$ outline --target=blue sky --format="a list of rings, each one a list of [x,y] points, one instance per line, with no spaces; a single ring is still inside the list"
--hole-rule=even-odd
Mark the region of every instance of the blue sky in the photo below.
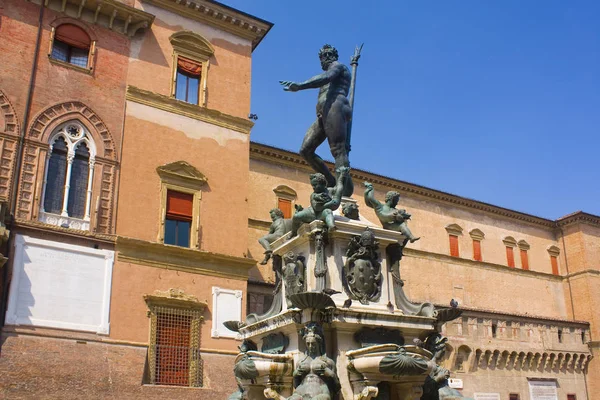
[[[222,0],[227,4],[272,22],[276,25],[254,52],[252,82],[252,112],[259,116],[251,137],[255,141],[294,151],[298,150],[306,130],[315,118],[316,89],[293,93],[283,92],[277,80],[302,81],[320,72],[317,51],[325,42],[338,47],[341,61],[348,63],[355,45],[365,42],[358,73],[350,159],[353,167],[524,212],[553,219],[578,210],[600,215],[599,153],[600,129],[600,1],[519,1],[515,0],[479,1],[342,1]],[[318,152],[325,158],[332,159],[325,144]]]

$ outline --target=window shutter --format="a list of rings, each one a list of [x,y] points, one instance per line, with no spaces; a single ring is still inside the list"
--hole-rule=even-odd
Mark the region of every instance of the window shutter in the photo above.
[[[459,257],[459,255],[458,236],[454,235],[449,235],[450,249],[450,255],[455,257]]]
[[[90,49],[91,40],[88,34],[84,30],[77,26],[72,24],[62,24],[56,28],[54,36],[55,39],[68,44],[71,46],[81,49]]]
[[[202,69],[202,64],[188,59],[183,57],[178,57],[177,64],[179,69],[188,74],[196,76],[200,76]]]
[[[509,246],[506,247],[507,261],[507,265],[512,268],[514,268],[515,267],[514,256],[513,248]]]
[[[479,240],[473,240],[473,259],[476,261],[482,261],[481,248],[481,241]]]
[[[278,198],[278,208],[283,212],[284,218],[291,218],[292,216],[292,204],[291,200],[280,198]]]
[[[522,269],[525,270],[529,270],[528,257],[527,250],[520,249],[520,253]]]
[[[179,192],[168,190],[167,193],[167,206],[166,217],[172,219],[184,221],[191,221],[193,214],[193,194]]]
[[[552,274],[557,275],[559,275],[558,262],[558,260],[557,256],[551,256],[551,262],[552,270]]]

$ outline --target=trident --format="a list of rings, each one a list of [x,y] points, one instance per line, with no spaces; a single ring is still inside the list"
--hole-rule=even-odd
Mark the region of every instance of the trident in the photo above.
[[[354,109],[354,99],[358,61],[361,55],[361,51],[364,45],[364,43],[359,46],[356,46],[354,53],[351,58],[350,64],[352,67],[352,73],[351,84],[349,94],[349,101],[352,111],[351,117],[348,123],[347,128],[346,147],[348,154],[351,149],[351,138],[352,120]]]

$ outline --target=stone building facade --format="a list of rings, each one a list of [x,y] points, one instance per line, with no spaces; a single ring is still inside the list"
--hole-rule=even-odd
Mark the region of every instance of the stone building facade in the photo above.
[[[253,125],[249,120],[252,52],[273,24],[216,2],[201,0],[190,3],[171,0],[37,1],[1,0],[0,9],[0,101],[0,190],[1,214],[11,214],[0,233],[5,264],[2,269],[2,339],[0,363],[0,398],[223,398],[237,387],[230,374],[239,342],[221,323],[226,320],[245,318],[248,272],[257,263],[246,255],[249,133]]]
[[[383,199],[387,191],[398,191],[401,197],[398,208],[403,208],[413,215],[408,227],[420,240],[407,246],[400,267],[405,291],[412,301],[448,306],[449,299],[455,299],[464,311],[460,318],[445,325],[443,333],[449,338],[449,345],[442,365],[450,370],[465,396],[493,399],[531,399],[529,386],[548,385],[555,388],[559,399],[597,399],[600,394],[600,368],[597,358],[600,330],[597,311],[600,264],[597,254],[600,244],[600,217],[580,212],[552,221],[355,169],[352,173],[354,182],[370,182],[374,184],[377,198]],[[250,149],[250,186],[248,231],[249,253],[255,259],[261,259],[263,248],[256,242],[269,227],[268,210],[286,201],[306,206],[312,189],[308,179],[310,168],[298,154],[254,142]],[[260,266],[250,271],[249,298],[260,304],[269,302],[268,291],[263,282],[274,280],[270,267]],[[362,217],[378,224],[373,210],[365,205],[361,186],[356,184],[354,196]]]
[[[224,398],[236,388],[231,371],[239,340],[221,324],[268,308],[274,279],[271,267],[259,265],[263,250],[256,241],[269,229],[269,210],[277,206],[287,213],[310,197],[309,168],[297,154],[250,142],[250,92],[252,52],[268,32],[272,24],[214,1],[141,0],[51,0],[41,1],[0,0],[0,55],[11,62],[0,62],[0,271],[1,297],[0,398]],[[401,273],[410,299],[445,305],[452,297],[459,302],[464,314],[443,329],[450,340],[444,363],[462,383],[463,394],[496,393],[503,399],[529,399],[530,385],[554,383],[560,399],[600,399],[600,367],[597,360],[600,329],[600,218],[581,212],[551,221],[357,170],[352,171],[355,182],[373,181],[379,199],[390,189],[402,193],[401,205],[414,215],[409,227],[423,239],[407,247]],[[354,196],[364,217],[375,222],[377,217],[363,202],[358,186]]]

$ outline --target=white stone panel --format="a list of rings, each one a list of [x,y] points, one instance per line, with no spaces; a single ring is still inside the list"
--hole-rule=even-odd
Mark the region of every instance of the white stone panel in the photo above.
[[[558,400],[557,389],[557,385],[556,381],[541,381],[531,380],[529,382],[530,400]]]
[[[114,259],[114,251],[101,250],[17,235],[15,239],[15,251],[13,267],[13,277],[10,289],[8,308],[6,316],[6,324],[15,325],[26,325],[95,332],[105,334],[109,334],[109,313],[112,271]]]
[[[216,338],[221,337],[237,338],[237,333],[229,330],[222,323],[226,321],[241,321],[242,313],[242,291],[236,290],[225,289],[217,287],[213,287],[212,290],[213,299],[212,316],[212,323],[211,336]]]

